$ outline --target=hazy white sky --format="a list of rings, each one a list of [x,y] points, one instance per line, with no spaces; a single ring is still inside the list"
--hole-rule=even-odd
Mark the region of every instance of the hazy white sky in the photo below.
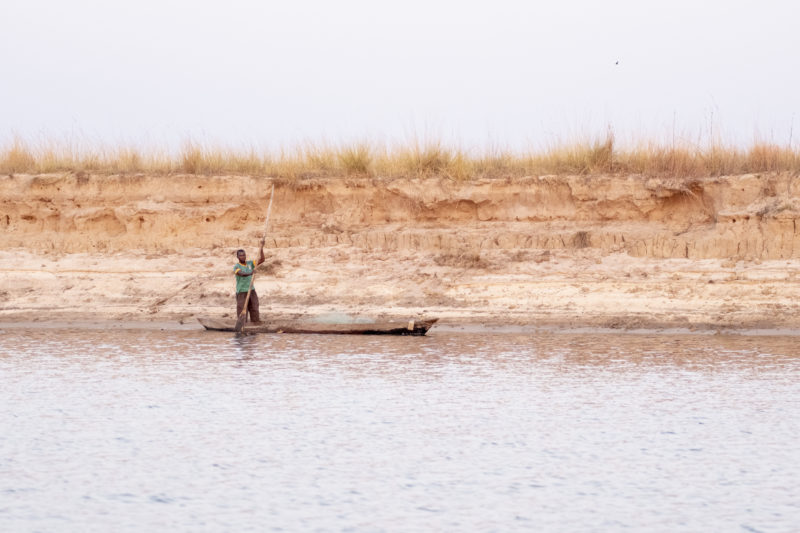
[[[363,138],[393,140],[427,136],[474,145],[534,146],[614,128],[619,137],[668,138],[675,126],[678,134],[697,139],[713,128],[735,141],[748,142],[757,134],[775,142],[800,141],[800,5],[799,1],[675,0],[450,1],[410,0],[385,2],[361,0],[228,1],[168,0],[107,1],[5,0],[0,4],[0,138],[76,135],[106,143],[125,141],[175,145],[188,138],[239,145],[274,146],[311,139],[337,142]]]

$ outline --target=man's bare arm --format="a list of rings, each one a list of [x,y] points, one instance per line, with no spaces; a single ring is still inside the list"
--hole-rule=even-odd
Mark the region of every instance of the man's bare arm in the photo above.
[[[264,263],[265,259],[264,248],[265,241],[262,239],[260,244],[261,244],[259,256],[256,266],[260,265],[260,264]]]

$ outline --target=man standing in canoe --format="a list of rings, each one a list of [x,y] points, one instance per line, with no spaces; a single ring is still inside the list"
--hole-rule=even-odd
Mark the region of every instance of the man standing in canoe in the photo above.
[[[236,277],[236,289],[237,317],[242,315],[247,297],[248,290],[250,290],[249,300],[247,305],[251,323],[260,323],[259,308],[259,303],[257,294],[254,286],[250,288],[251,278],[256,267],[265,261],[264,250],[265,242],[263,238],[260,243],[260,250],[259,257],[256,263],[247,260],[245,251],[242,249],[237,250],[237,255],[238,263],[234,265],[234,273]]]

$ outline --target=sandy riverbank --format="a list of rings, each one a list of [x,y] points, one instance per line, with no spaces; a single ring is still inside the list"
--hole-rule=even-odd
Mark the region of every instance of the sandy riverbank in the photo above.
[[[0,244],[0,323],[98,322],[195,324],[195,316],[233,316],[233,251],[244,246],[251,257],[263,226],[269,187],[277,185],[267,249],[269,260],[255,282],[265,316],[303,318],[333,312],[380,317],[437,316],[445,328],[464,324],[521,327],[712,330],[747,329],[800,329],[800,232],[795,224],[800,212],[800,186],[792,174],[771,174],[683,180],[632,176],[535,177],[461,182],[437,178],[424,180],[335,178],[289,181],[236,176],[96,176],[60,175],[0,177],[2,212]]]

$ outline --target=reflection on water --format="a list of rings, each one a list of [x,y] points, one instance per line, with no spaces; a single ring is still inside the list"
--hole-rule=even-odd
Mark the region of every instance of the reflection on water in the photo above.
[[[315,530],[615,530],[620,529],[793,531],[800,522],[800,365],[795,338],[722,336],[528,335],[435,334],[420,338],[267,335],[238,337],[204,332],[122,331],[40,331],[11,329],[0,336],[0,530]]]

